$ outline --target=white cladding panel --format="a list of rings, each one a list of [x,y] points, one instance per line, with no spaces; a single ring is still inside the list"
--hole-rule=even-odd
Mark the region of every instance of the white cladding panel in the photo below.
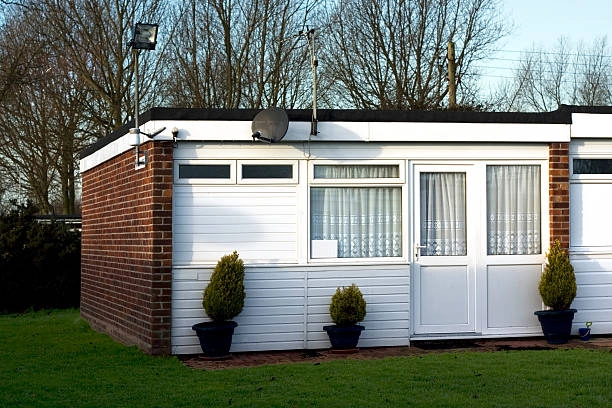
[[[230,186],[175,185],[173,195],[173,265],[199,264],[215,262],[222,256],[236,249],[243,259],[247,259],[252,262],[266,262],[295,263],[297,259],[297,207],[297,190],[295,186]]]
[[[580,327],[584,327],[585,321],[591,321],[593,324],[591,328],[593,334],[612,333],[612,253],[602,253],[583,255],[574,255],[570,257],[575,270],[578,289],[577,294],[572,306],[578,310],[575,316],[573,325],[575,330]]]
[[[267,350],[317,349],[330,347],[328,337],[321,327],[331,323],[328,310],[331,297],[338,286],[346,286],[355,283],[359,286],[367,303],[367,315],[362,323],[367,327],[360,338],[360,347],[409,345],[409,274],[407,265],[363,266],[310,266],[302,265],[252,266],[246,265],[245,280],[246,301],[243,311],[235,320],[238,324],[232,342],[232,352]],[[172,332],[172,354],[192,354],[201,352],[197,337],[191,328],[193,324],[205,320],[206,316],[201,304],[202,292],[208,283],[212,268],[189,268],[173,267]]]
[[[577,295],[572,306],[578,310],[574,318],[574,331],[583,326],[586,321],[594,322],[591,328],[593,334],[612,333],[612,234],[612,217],[610,217],[610,203],[612,199],[612,174],[571,174],[570,185],[570,258],[575,271],[578,286]],[[612,137],[611,129],[612,115],[573,114],[577,136],[591,139],[572,140],[570,144],[570,164],[573,159],[612,158],[612,141],[608,138]]]
[[[612,248],[612,218],[610,215],[610,204],[612,201],[612,182],[600,182],[596,183],[577,183],[571,184],[570,189],[571,215],[570,219],[571,245],[574,250],[578,250],[588,248]]]

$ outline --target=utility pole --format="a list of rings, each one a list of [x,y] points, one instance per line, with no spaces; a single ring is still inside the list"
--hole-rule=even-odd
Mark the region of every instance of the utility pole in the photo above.
[[[450,109],[456,109],[456,86],[455,73],[456,69],[455,62],[455,54],[454,43],[451,41],[449,41],[447,47],[448,76],[448,84],[449,106]]]

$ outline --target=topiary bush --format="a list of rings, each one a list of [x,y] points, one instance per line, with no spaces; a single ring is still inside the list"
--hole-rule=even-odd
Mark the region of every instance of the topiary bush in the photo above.
[[[570,262],[569,256],[565,250],[561,247],[559,240],[556,240],[547,253],[547,263],[540,280],[538,288],[544,304],[554,310],[564,310],[569,308],[576,295],[577,287],[574,269]]]
[[[363,320],[366,315],[366,303],[359,288],[354,283],[350,286],[346,287],[338,287],[331,300],[330,308],[329,308],[331,317],[334,323],[339,326],[351,326]]]
[[[243,261],[240,259],[236,250],[230,255],[224,255],[218,262],[211,276],[210,282],[203,292],[203,299],[202,303],[207,315],[215,322],[230,320],[239,314],[243,308],[246,295],[244,288],[244,275],[245,270]]]

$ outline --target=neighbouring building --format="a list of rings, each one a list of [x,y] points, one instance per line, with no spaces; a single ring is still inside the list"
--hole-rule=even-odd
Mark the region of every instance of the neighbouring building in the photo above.
[[[329,348],[322,326],[330,322],[328,306],[335,287],[357,283],[367,302],[366,328],[359,343],[361,347],[408,345],[413,339],[474,338],[542,335],[534,311],[542,308],[537,286],[549,244],[557,238],[569,250],[578,281],[574,330],[591,320],[593,334],[612,332],[612,222],[607,210],[612,196],[612,107],[563,106],[548,113],[513,113],[323,110],[318,112],[318,134],[311,135],[311,111],[288,110],[289,126],[285,137],[277,143],[265,143],[252,138],[251,123],[258,111],[154,108],[143,115],[141,130],[151,134],[166,129],[135,148],[127,125],[82,152],[80,166],[83,181],[81,314],[93,327],[151,354],[189,354],[201,351],[192,325],[206,318],[201,305],[202,292],[219,257],[237,250],[246,264],[246,303],[234,336],[232,351]],[[137,165],[136,149],[147,162]]]

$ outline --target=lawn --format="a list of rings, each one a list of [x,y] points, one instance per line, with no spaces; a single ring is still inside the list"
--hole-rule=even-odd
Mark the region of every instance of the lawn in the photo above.
[[[123,346],[90,329],[75,309],[49,312],[39,312],[16,316],[0,316],[0,407],[388,407],[480,407],[501,406],[518,407],[608,407],[612,399],[612,355],[609,351],[579,350],[509,351],[505,352],[459,352],[377,360],[340,360],[318,364],[306,363],[213,371],[191,370],[174,357],[153,357],[144,355],[136,348]]]

